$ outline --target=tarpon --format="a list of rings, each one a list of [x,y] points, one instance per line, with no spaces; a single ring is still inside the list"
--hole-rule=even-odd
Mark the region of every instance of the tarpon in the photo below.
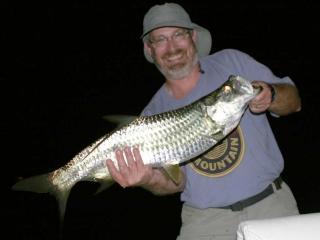
[[[55,196],[59,204],[60,218],[63,219],[69,194],[73,186],[80,181],[91,181],[101,183],[100,192],[113,182],[106,166],[106,159],[112,159],[118,168],[114,150],[126,147],[138,147],[140,151],[144,164],[150,165],[156,168],[165,168],[172,179],[176,181],[177,177],[173,169],[177,169],[180,164],[193,159],[211,148],[229,134],[239,123],[243,114],[251,100],[259,93],[260,89],[256,88],[247,80],[239,76],[232,76],[216,90],[196,101],[186,106],[170,111],[150,116],[139,116],[134,120],[103,136],[77,154],[65,165],[49,173],[26,178],[16,183],[11,189],[22,191],[30,191],[38,193],[49,193]]]

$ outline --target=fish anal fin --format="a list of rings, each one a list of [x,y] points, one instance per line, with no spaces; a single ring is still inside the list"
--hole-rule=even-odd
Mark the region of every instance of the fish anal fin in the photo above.
[[[95,195],[100,193],[108,188],[115,183],[112,179],[113,178],[109,178],[107,179],[101,179],[97,180],[100,184],[100,185],[97,190],[96,189]]]
[[[181,170],[178,164],[174,164],[176,165],[172,165],[164,167],[163,168],[163,169],[170,179],[177,185],[179,185],[179,184],[181,177]]]

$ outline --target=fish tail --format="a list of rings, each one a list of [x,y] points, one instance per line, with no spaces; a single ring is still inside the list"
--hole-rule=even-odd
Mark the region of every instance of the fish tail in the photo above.
[[[23,179],[19,181],[12,186],[12,190],[19,191],[27,191],[39,193],[50,193],[54,191],[54,187],[52,183],[49,180],[49,174],[41,174],[43,175],[39,175]]]
[[[56,194],[55,196],[58,202],[59,208],[59,225],[60,223],[59,230],[59,235],[61,240],[62,238],[63,226],[65,213],[67,204],[67,202],[70,192],[70,190],[68,190],[66,191],[60,192],[60,194]]]
[[[50,173],[46,174],[45,174],[34,176],[27,178],[21,180],[12,186],[12,190],[19,191],[26,191],[38,193],[49,193],[55,197],[59,205],[60,232],[61,230],[62,232],[62,227],[63,225],[65,212],[68,198],[72,187],[69,188],[71,189],[66,189],[62,190],[56,187],[50,180]]]

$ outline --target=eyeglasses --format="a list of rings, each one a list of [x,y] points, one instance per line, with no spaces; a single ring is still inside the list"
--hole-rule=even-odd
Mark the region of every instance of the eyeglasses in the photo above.
[[[182,29],[175,32],[175,33],[170,36],[167,36],[161,35],[154,38],[149,37],[149,42],[153,45],[157,47],[161,47],[166,45],[169,40],[170,39],[175,42],[178,42],[186,39],[189,35],[191,31],[192,30],[186,29]]]

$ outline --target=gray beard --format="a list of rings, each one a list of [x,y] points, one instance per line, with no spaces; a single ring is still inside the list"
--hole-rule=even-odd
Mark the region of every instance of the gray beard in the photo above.
[[[159,71],[164,75],[166,79],[175,80],[179,80],[184,78],[190,74],[195,66],[197,65],[198,61],[198,54],[195,54],[193,60],[192,58],[192,62],[189,63],[183,67],[182,68],[170,70],[171,69],[164,69],[159,66],[155,60],[155,64]]]

